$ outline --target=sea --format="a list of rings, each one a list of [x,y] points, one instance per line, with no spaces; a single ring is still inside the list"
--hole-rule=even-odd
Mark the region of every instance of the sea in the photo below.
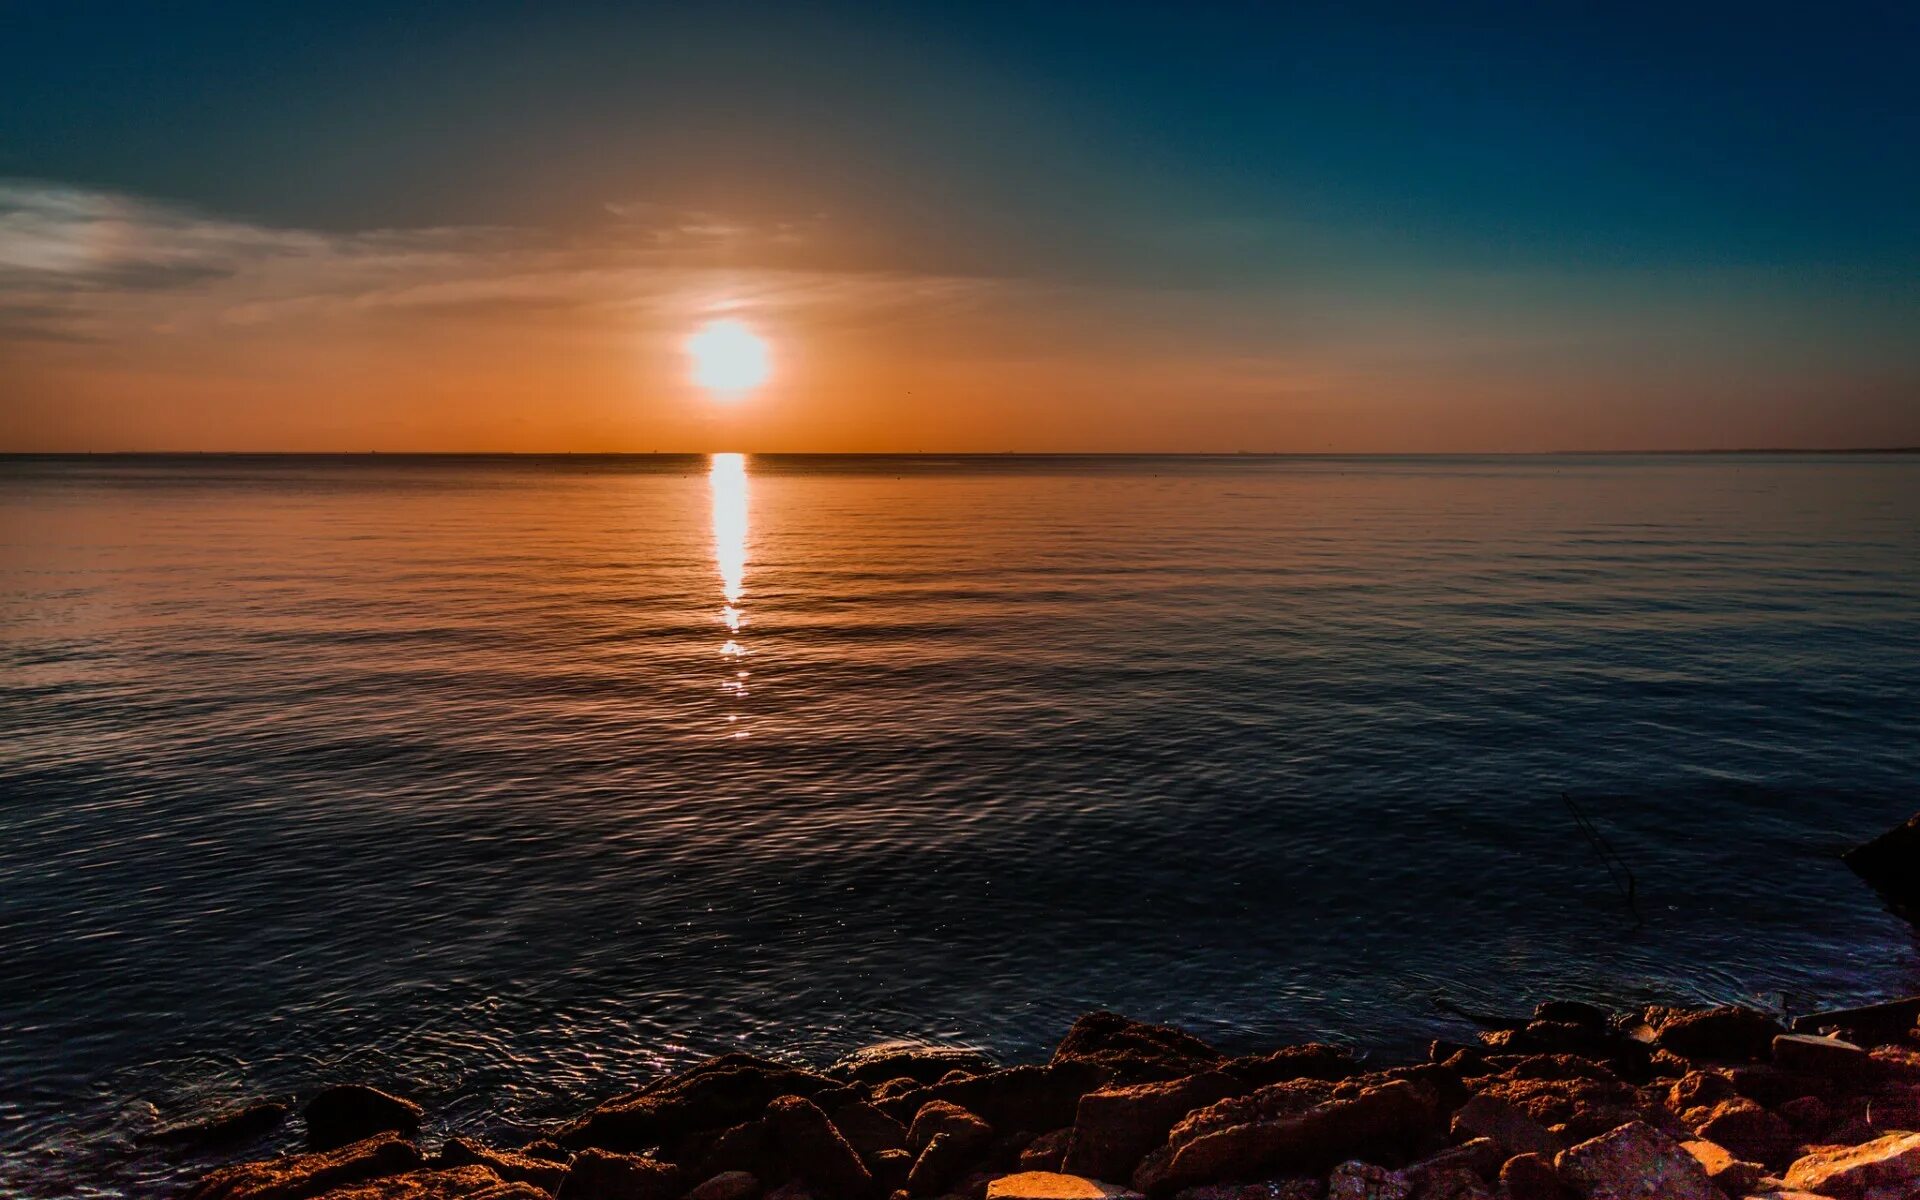
[[[1784,1014],[1920,991],[1915,934],[1839,861],[1843,850],[1920,810],[1920,455],[1841,454],[1464,457],[704,456],[5,457],[0,471],[0,1194],[162,1196],[222,1159],[170,1160],[139,1141],[155,1125],[352,1079],[404,1092],[427,1106],[429,1129],[514,1143],[605,1097],[719,1051],[814,1061],[887,1038],[982,1047],[1005,1061],[1044,1056],[1077,1014],[1100,1008],[1185,1027],[1227,1049],[1330,1039],[1388,1059],[1473,1032],[1450,1008],[1519,1014],[1550,996],[1609,1003],[1741,1001]],[[228,1157],[292,1146],[295,1128]]]

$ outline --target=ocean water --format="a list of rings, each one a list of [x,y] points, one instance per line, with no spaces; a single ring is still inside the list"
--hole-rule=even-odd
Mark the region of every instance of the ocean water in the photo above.
[[[1009,1057],[1043,1053],[1076,1014],[1099,1006],[1186,1026],[1228,1047],[1327,1037],[1394,1051],[1465,1031],[1433,998],[1504,1011],[1562,994],[1613,1002],[1739,999],[1789,1011],[1920,990],[1914,935],[1836,861],[1836,852],[1920,808],[1920,456],[1484,458],[100,458],[0,460],[0,1194],[148,1193],[193,1173],[132,1144],[154,1122],[351,1078],[399,1088],[428,1104],[435,1128],[511,1139],[694,1057],[731,1049],[816,1057],[892,1036],[970,1043]],[[1571,797],[1636,878],[1637,926],[1564,798]]]

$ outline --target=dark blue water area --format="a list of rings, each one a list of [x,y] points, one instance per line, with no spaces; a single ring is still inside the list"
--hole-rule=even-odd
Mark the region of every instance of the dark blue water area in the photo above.
[[[1740,1000],[1787,1012],[1920,990],[1915,936],[1839,863],[1838,853],[1920,807],[1920,461],[1903,455],[1564,459],[407,459],[19,459],[0,461],[0,1078],[0,1190],[33,1196],[166,1190],[185,1176],[132,1141],[157,1121],[348,1078],[399,1087],[428,1104],[434,1129],[510,1138],[700,1056],[734,1048],[808,1059],[891,1036],[971,1043],[1008,1059],[1043,1054],[1077,1014],[1100,1006],[1185,1026],[1230,1048],[1329,1038],[1391,1056],[1466,1030],[1432,1001],[1511,1011],[1555,995],[1610,1003]],[[1585,816],[1634,876],[1637,922],[1577,820]]]

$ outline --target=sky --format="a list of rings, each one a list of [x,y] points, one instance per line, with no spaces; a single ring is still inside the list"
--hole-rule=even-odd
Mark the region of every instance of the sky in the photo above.
[[[413,3],[286,4],[0,2],[0,451],[1143,451],[1440,452],[1920,445],[1920,12],[1910,4],[1269,4]],[[765,341],[770,375],[750,391],[719,394],[698,384],[687,341],[714,320],[739,322]]]

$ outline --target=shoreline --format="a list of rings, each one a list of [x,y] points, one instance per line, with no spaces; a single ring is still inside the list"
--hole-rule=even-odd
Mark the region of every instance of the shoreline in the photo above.
[[[1625,1200],[1634,1197],[1874,1200],[1920,1195],[1920,997],[1780,1021],[1753,1008],[1652,1006],[1615,1013],[1578,1001],[1548,1001],[1525,1019],[1454,1013],[1481,1028],[1465,1040],[1435,1040],[1423,1060],[1382,1066],[1343,1047],[1313,1042],[1229,1057],[1191,1034],[1102,1012],[1080,1017],[1045,1061],[1001,1065],[971,1048],[885,1043],[815,1067],[735,1053],[708,1060],[601,1103],[517,1146],[489,1145],[455,1134],[436,1146],[418,1141],[424,1111],[411,1101],[359,1084],[334,1084],[291,1105],[271,1100],[141,1136],[175,1155],[190,1200],[811,1200],[1041,1200],[1046,1197],[1254,1200]],[[287,1154],[206,1170],[198,1154],[264,1146],[269,1135],[303,1143]]]

